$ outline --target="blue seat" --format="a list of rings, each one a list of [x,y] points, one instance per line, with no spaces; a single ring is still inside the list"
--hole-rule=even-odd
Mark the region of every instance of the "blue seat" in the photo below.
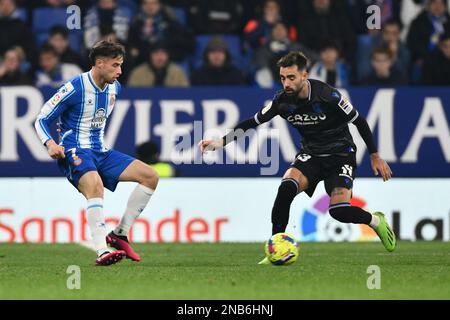
[[[371,53],[375,45],[374,42],[374,37],[371,35],[360,35],[357,39],[357,50],[356,54],[357,68],[357,80],[360,81],[369,75],[371,71]]]
[[[47,33],[53,26],[58,25],[66,26],[66,21],[67,17],[66,9],[62,8],[49,8],[45,7],[43,8],[38,8],[33,11],[33,17],[32,28],[35,34]]]
[[[136,15],[139,9],[139,7],[136,2],[137,1],[129,0],[119,0],[119,2],[118,2],[120,7],[125,7],[129,9],[130,14],[129,18],[131,19],[134,15]]]
[[[186,60],[183,61],[178,63],[176,63],[185,73],[188,79],[189,79],[191,74],[190,65],[188,61]]]
[[[181,25],[186,26],[187,26],[187,18],[185,9],[182,7],[173,7],[171,8],[177,20]]]
[[[241,48],[241,42],[239,36],[230,34],[221,34],[217,35],[200,35],[196,36],[196,48],[193,57],[193,62],[192,64],[193,68],[197,68],[202,65],[203,58],[203,54],[206,47],[211,38],[215,36],[220,36],[227,44],[229,51],[231,55],[233,64],[237,67],[242,68],[245,72],[248,68],[248,64],[249,60],[248,56],[243,54]]]
[[[39,46],[43,45],[48,39],[51,28],[57,25],[61,26],[66,27],[66,21],[67,17],[66,9],[62,8],[37,8],[33,13],[33,21],[32,26],[36,37],[36,41]],[[70,47],[74,50],[79,52],[82,47],[82,30],[69,30],[69,41]]]

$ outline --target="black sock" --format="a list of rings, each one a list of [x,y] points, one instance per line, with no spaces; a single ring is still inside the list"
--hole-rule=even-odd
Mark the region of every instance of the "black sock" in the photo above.
[[[373,216],[368,212],[358,207],[352,206],[348,203],[338,203],[340,204],[331,205],[329,211],[330,215],[335,219],[343,223],[365,224],[369,225]]]
[[[289,218],[289,213],[291,204],[298,192],[298,184],[295,180],[291,179],[284,179],[280,185],[278,191],[272,211],[272,235],[277,233],[284,232],[287,226]]]

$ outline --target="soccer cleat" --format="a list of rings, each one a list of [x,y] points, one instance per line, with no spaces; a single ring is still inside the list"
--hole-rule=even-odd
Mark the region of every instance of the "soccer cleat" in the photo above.
[[[106,237],[106,242],[111,246],[119,250],[123,250],[126,254],[127,258],[128,258],[134,261],[140,261],[141,259],[139,255],[134,251],[130,245],[126,236],[120,236],[116,235],[112,230]]]
[[[266,257],[257,264],[262,265],[266,265],[271,264],[268,258]]]
[[[384,214],[380,212],[375,212],[373,214],[379,217],[380,221],[379,225],[376,227],[374,229],[377,234],[378,235],[387,251],[391,252],[395,250],[396,246],[396,237],[394,233],[386,221]]]
[[[98,266],[106,266],[114,264],[121,261],[126,255],[125,251],[121,250],[116,250],[118,251],[106,252],[104,253],[96,259],[96,263],[94,263]]]

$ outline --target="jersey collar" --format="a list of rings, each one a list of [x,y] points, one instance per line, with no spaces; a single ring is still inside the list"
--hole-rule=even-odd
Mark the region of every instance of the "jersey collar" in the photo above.
[[[311,84],[309,80],[307,80],[308,86],[308,101],[312,100],[311,99],[311,93],[312,89]]]
[[[101,92],[103,92],[107,89],[108,85],[106,82],[104,89],[100,89],[93,79],[91,74],[92,70],[91,69],[88,73],[88,78],[91,83],[94,87],[95,88]]]

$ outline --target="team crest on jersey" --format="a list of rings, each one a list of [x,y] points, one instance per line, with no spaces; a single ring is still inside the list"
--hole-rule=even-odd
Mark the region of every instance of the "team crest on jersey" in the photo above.
[[[103,108],[99,108],[95,113],[93,120],[92,118],[91,127],[94,128],[101,128],[104,124],[106,120],[106,110]]]
[[[83,160],[76,155],[77,154],[72,154],[73,163],[76,167],[77,166],[81,165],[82,161]]]

